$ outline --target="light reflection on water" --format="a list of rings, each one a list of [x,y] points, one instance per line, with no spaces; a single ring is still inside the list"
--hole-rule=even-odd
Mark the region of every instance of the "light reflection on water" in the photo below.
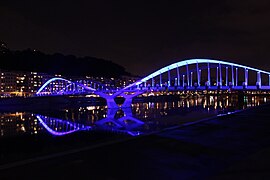
[[[219,96],[211,96],[207,97],[201,96],[194,96],[178,100],[180,101],[164,102],[158,102],[138,103],[132,104],[132,108],[118,109],[112,109],[108,110],[105,106],[89,106],[73,108],[60,109],[48,112],[44,111],[36,114],[19,112],[15,113],[2,113],[0,119],[0,137],[6,137],[22,135],[33,135],[37,134],[50,133],[54,135],[64,135],[73,133],[82,130],[86,131],[95,130],[104,130],[116,132],[120,132],[132,135],[137,135],[142,133],[146,133],[189,122],[216,115],[219,113],[256,106],[269,102],[269,97],[257,96],[245,96],[242,102],[239,102],[235,97],[229,96],[217,97]]]
[[[55,136],[61,136],[73,133],[79,131],[86,130],[90,130],[93,128],[90,126],[86,126],[82,124],[77,123],[59,119],[57,118],[53,118],[40,115],[36,115],[36,117],[42,126],[51,134]]]

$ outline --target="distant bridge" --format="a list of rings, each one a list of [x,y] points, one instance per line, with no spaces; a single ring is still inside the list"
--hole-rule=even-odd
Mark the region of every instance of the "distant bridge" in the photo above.
[[[234,63],[219,60],[203,59],[190,59],[188,60],[180,61],[162,68],[139,80],[119,90],[101,89],[96,89],[82,82],[74,82],[61,78],[53,78],[49,80],[37,91],[36,95],[58,95],[71,94],[94,93],[106,99],[107,100],[108,108],[118,107],[113,99],[117,96],[123,96],[126,100],[122,106],[130,106],[132,98],[147,91],[161,91],[166,90],[170,91],[181,90],[270,90],[270,72]],[[249,76],[255,77],[253,81]]]

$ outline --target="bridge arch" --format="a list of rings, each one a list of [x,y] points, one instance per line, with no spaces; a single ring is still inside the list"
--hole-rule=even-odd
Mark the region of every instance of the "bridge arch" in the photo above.
[[[254,90],[261,89],[270,90],[270,72],[247,66],[221,60],[203,59],[189,59],[187,60],[180,61],[164,67],[137,81],[121,89],[116,91],[112,94],[113,91],[109,91],[91,88],[78,81],[74,82],[63,78],[56,77],[49,80],[38,90],[37,95],[41,95],[43,94],[48,95],[55,94],[60,95],[68,93],[73,94],[77,92],[79,93],[87,91],[95,94],[106,99],[108,108],[119,108],[114,99],[117,96],[122,96],[126,99],[122,107],[130,107],[132,100],[132,98],[149,90],[182,90],[188,89],[191,90],[196,89],[202,90],[209,89],[214,90],[221,89],[225,90],[232,89],[239,90],[245,89]],[[56,81],[61,81],[64,85],[56,90],[54,89],[47,89]],[[256,79],[254,84],[250,83],[249,76],[249,71],[256,72]],[[239,82],[239,70],[241,70],[244,80]],[[166,84],[161,76],[168,75],[165,79]],[[207,74],[204,79],[201,78],[203,73]],[[151,83],[147,85],[148,81],[152,81]],[[171,74],[171,72],[176,72],[176,74]],[[262,83],[262,78],[264,81],[264,86]],[[194,67],[193,70],[189,66]],[[268,85],[265,85],[266,81]]]
[[[177,78],[178,83],[175,83],[179,85],[181,77],[180,78],[179,68],[182,67],[186,66],[186,76],[182,77],[184,78],[186,77],[187,84],[189,85],[190,81],[190,73],[188,67],[193,64],[197,66],[196,68],[197,80],[198,85],[200,85],[201,84],[200,79],[201,79],[200,75],[200,71],[199,64],[207,64],[208,66],[208,81],[210,81],[210,70],[211,68],[209,64],[214,64],[218,65],[217,68],[217,81],[218,81],[222,83],[222,67],[226,66],[226,87],[228,84],[228,70],[230,67],[231,71],[231,76],[232,86],[237,85],[238,77],[238,68],[242,68],[245,69],[245,82],[247,85],[248,77],[248,70],[257,72],[257,85],[261,86],[261,74],[265,74],[269,76],[269,87],[270,85],[270,72],[247,66],[234,63],[220,60],[204,59],[188,59],[190,60],[186,60],[180,61],[164,67],[139,80],[129,85],[122,89],[123,90],[136,87],[143,84],[152,79],[153,83],[153,79],[159,76],[164,73],[168,73],[168,81],[171,81],[170,72],[172,70],[177,70],[177,75],[176,80]],[[167,86],[170,86],[169,82]],[[161,82],[161,77],[160,80]]]
[[[57,77],[50,79],[41,86],[37,92],[36,95],[49,94],[64,94],[65,91],[68,90],[72,89],[74,93],[74,91],[82,90],[91,91],[96,91],[96,89],[86,86],[83,84],[77,82],[73,82],[69,80],[63,78]],[[57,82],[57,88],[54,85],[56,85],[52,83]],[[49,86],[52,84],[53,86]],[[54,89],[55,87],[56,89]]]

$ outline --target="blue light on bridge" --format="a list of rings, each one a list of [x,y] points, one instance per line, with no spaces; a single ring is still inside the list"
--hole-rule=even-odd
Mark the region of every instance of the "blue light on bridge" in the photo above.
[[[126,107],[131,105],[132,98],[149,90],[163,90],[166,88],[174,88],[174,90],[192,89],[196,90],[198,89],[202,90],[209,89],[214,90],[221,89],[226,90],[230,89],[241,90],[246,89],[251,90],[255,90],[263,88],[269,90],[270,90],[270,72],[234,63],[219,60],[203,59],[190,59],[188,60],[180,61],[164,67],[145,77],[119,90],[114,91],[107,94],[106,90],[98,90],[87,86],[78,82],[72,82],[72,81],[57,77],[49,80],[37,91],[36,95],[57,95],[82,93],[86,92],[90,92],[105,98],[107,102],[108,108],[118,108],[118,106],[113,99],[118,96],[122,96],[127,100],[123,103]],[[207,64],[207,82],[205,82],[205,86],[201,86],[202,83],[201,78],[202,71],[199,67],[199,64]],[[249,70],[257,72],[257,82],[252,86],[248,81],[248,74]],[[239,78],[238,71],[239,68],[243,68],[245,76],[245,83],[242,84],[242,86],[238,86],[238,82]],[[216,73],[212,73],[213,76],[215,76],[216,82],[211,83],[210,70],[212,68],[209,64],[215,64]],[[269,82],[268,86],[262,86],[262,73],[267,75],[269,78],[268,82]],[[187,66],[195,64],[196,66],[195,71],[197,75],[197,80],[195,83],[192,78],[196,78],[195,73],[193,77],[193,71]],[[179,71],[179,67],[186,67],[186,72],[182,77]],[[226,72],[225,78],[225,82],[223,84],[222,73],[222,65],[227,68],[223,70]],[[65,85],[61,87],[55,85],[54,81],[62,81]],[[172,77],[171,71],[175,69],[177,70],[177,77]],[[162,74],[167,75],[168,79],[164,81],[162,79]],[[128,96],[124,95],[130,91],[136,95]],[[229,68],[230,66],[231,78],[229,83]],[[156,76],[159,80],[159,82],[154,79]],[[147,81],[151,81],[152,82],[147,85]],[[164,88],[162,82],[166,84]],[[172,87],[173,81],[174,83],[174,87]],[[183,82],[181,87],[180,82]],[[212,83],[215,86],[211,86]]]
[[[160,69],[149,75],[134,83],[124,88],[125,89],[127,89],[133,86],[137,86],[149,80],[153,77],[155,77],[166,72],[170,70],[176,69],[178,67],[182,67],[187,65],[196,64],[206,63],[219,64],[231,66],[242,68],[249,70],[252,70],[257,72],[264,73],[270,75],[270,72],[250,67],[243,65],[238,64],[224,61],[219,60],[203,59],[192,59],[188,60],[180,61],[179,62],[169,65]]]
[[[79,131],[84,130],[88,130],[93,129],[90,126],[82,127],[77,126],[67,121],[59,120],[60,119],[55,119],[55,120],[60,122],[62,123],[66,123],[64,124],[72,126],[75,128],[72,130],[60,132],[57,131],[52,128],[51,128],[44,122],[45,118],[39,115],[36,116],[38,120],[45,129],[51,134],[55,136],[61,136],[73,133]]]

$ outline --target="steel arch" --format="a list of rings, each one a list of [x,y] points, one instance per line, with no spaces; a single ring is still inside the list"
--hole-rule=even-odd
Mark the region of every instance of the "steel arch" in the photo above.
[[[78,82],[73,82],[69,80],[63,78],[55,77],[56,78],[52,78],[48,80],[48,81],[43,84],[37,92],[36,95],[37,93],[37,95],[41,93],[43,89],[45,89],[47,85],[48,85],[52,82],[60,80],[63,81],[65,81],[71,84],[75,84],[84,88],[90,91],[96,91],[96,89],[83,85],[85,84],[76,83]]]
[[[164,67],[143,78],[142,79],[137,81],[122,89],[123,90],[130,88],[134,86],[137,86],[159,75],[169,71],[170,70],[176,69],[178,67],[182,67],[188,65],[195,64],[200,63],[198,64],[205,63],[220,64],[225,65],[237,67],[242,68],[246,68],[247,70],[251,70],[266,74],[270,75],[270,72],[269,72],[262,70],[256,68],[250,67],[243,65],[238,64],[224,61],[220,60],[204,59],[188,59],[190,60],[186,60],[180,61]]]

